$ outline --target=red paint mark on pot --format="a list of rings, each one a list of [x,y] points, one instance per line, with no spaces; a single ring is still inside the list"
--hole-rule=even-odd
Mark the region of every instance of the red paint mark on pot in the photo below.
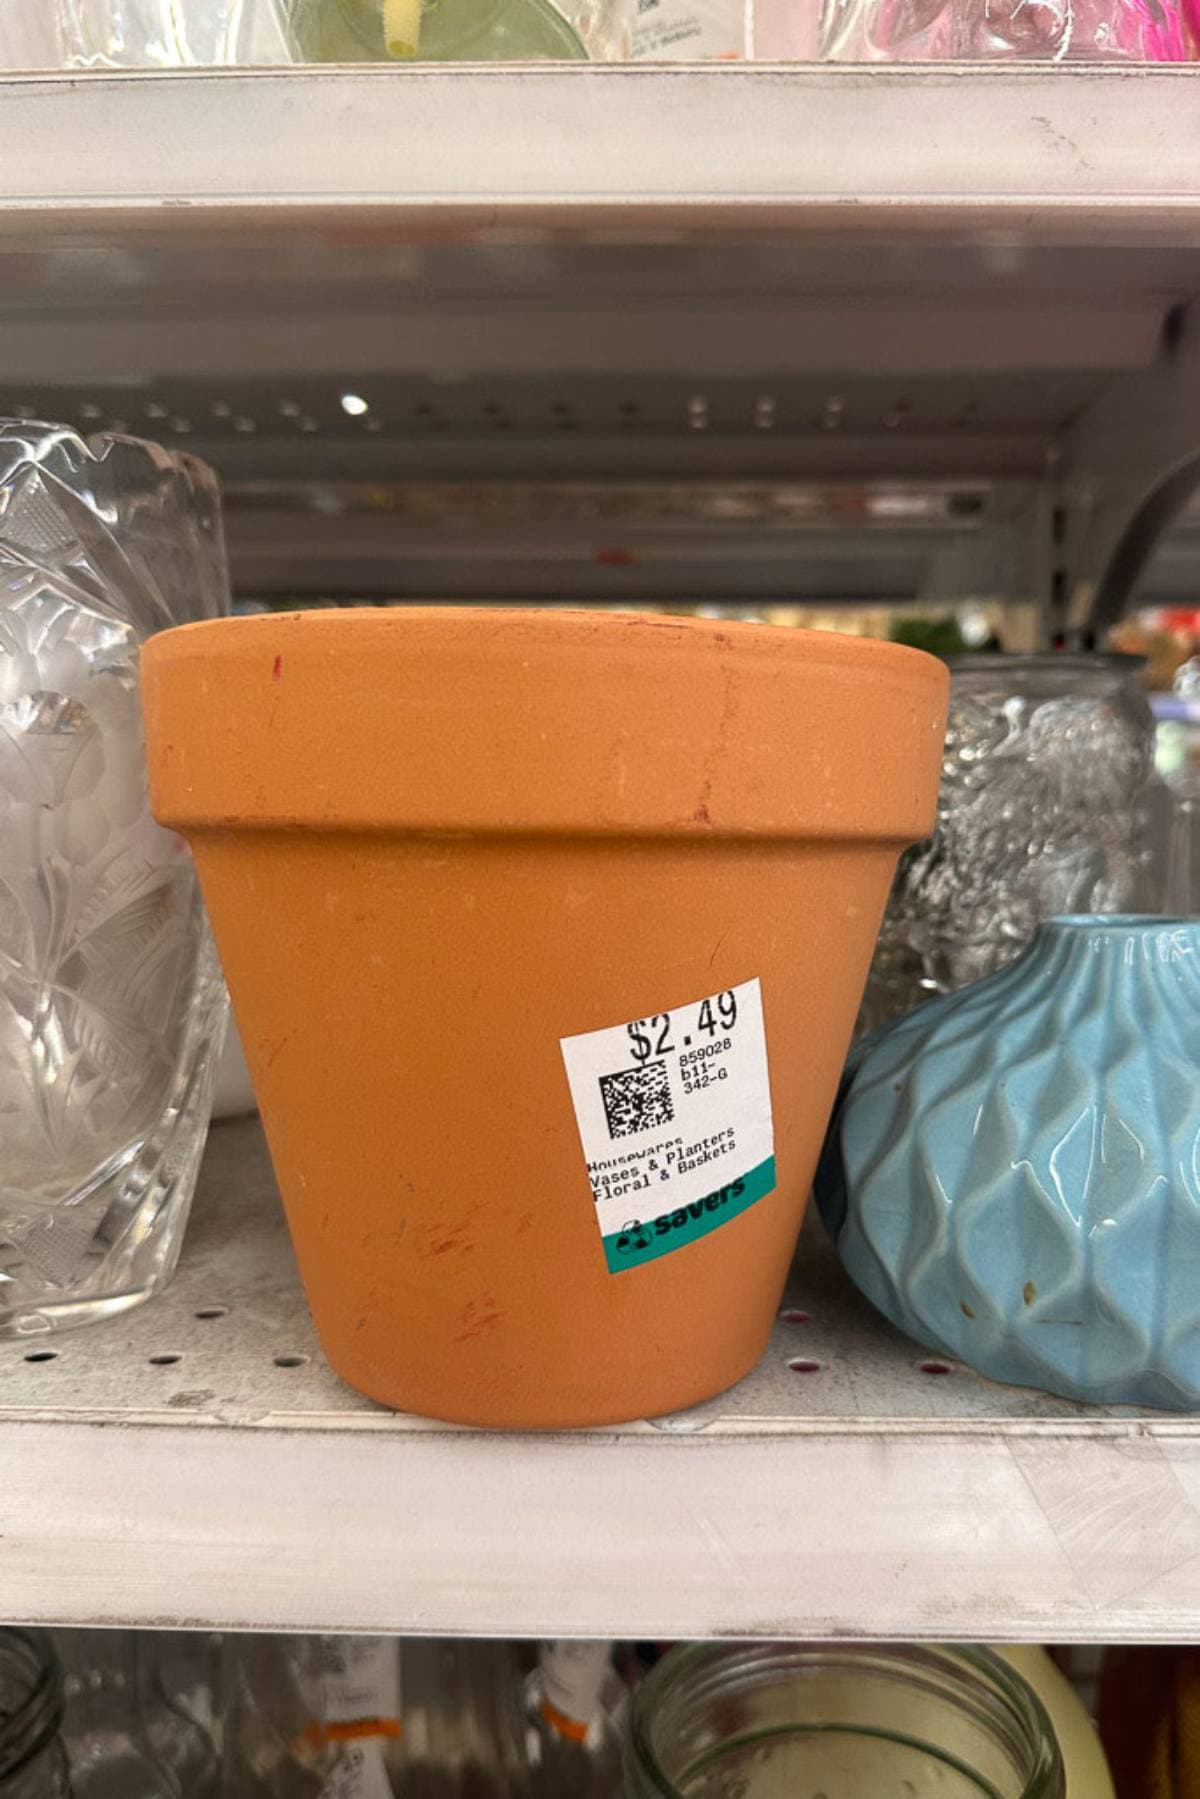
[[[595,559],[598,565],[613,567],[630,567],[636,565],[637,559],[635,555],[626,549],[615,547],[601,547],[596,553]]]
[[[282,659],[281,655],[277,654],[274,659],[272,671],[272,678],[278,681],[281,677],[282,671]]]

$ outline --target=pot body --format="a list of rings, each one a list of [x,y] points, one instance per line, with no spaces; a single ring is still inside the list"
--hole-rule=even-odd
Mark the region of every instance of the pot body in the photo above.
[[[881,645],[801,643],[802,634],[609,616],[421,610],[234,620],[228,629],[177,632],[146,658],[146,704],[157,810],[192,839],[313,1312],[331,1363],[353,1384],[390,1405],[469,1423],[542,1428],[605,1422],[679,1409],[731,1385],[762,1354],[785,1275],[899,846],[928,826],[934,803],[946,678],[932,660]],[[882,759],[865,727],[872,699],[893,724]]]
[[[1200,1404],[1200,1203],[1194,1174],[1200,1162],[1200,923],[1161,917],[1087,915],[1052,920],[1020,959],[991,978],[934,1001],[864,1042],[852,1057],[818,1176],[817,1200],[851,1278],[885,1315],[914,1338],[993,1377],[1088,1401],[1189,1408]]]

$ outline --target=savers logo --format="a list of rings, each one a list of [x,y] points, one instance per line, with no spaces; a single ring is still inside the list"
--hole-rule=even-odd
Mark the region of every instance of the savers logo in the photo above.
[[[632,1221],[625,1225],[616,1239],[615,1248],[619,1255],[631,1255],[643,1253],[656,1238],[665,1238],[677,1231],[691,1229],[707,1215],[714,1214],[743,1196],[746,1189],[744,1180],[738,1179],[699,1199],[648,1222]]]

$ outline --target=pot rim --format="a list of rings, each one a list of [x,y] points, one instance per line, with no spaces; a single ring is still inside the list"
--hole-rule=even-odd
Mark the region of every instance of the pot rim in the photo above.
[[[1044,920],[1039,929],[1043,931],[1123,931],[1177,929],[1200,925],[1200,915],[1139,913],[1103,913],[1055,914]]]
[[[905,843],[931,830],[950,681],[943,662],[906,646],[784,627],[655,615],[441,606],[343,609],[205,621],[160,634],[142,652],[143,689],[154,806],[160,821],[183,828],[325,830],[416,834],[746,837]]]
[[[232,632],[240,633],[239,652],[252,653],[252,638],[271,635],[284,626],[311,635],[335,633],[343,635],[369,625],[382,636],[396,630],[411,634],[480,621],[511,639],[534,633],[542,640],[584,640],[602,633],[616,649],[633,633],[670,633],[680,641],[723,645],[731,650],[771,654],[808,665],[825,660],[831,666],[873,666],[930,681],[942,661],[919,649],[887,640],[831,631],[768,624],[755,620],[709,619],[683,614],[612,611],[586,607],[413,604],[392,605],[326,606],[194,621],[176,627],[170,635],[177,646],[190,638],[190,648],[232,654]]]

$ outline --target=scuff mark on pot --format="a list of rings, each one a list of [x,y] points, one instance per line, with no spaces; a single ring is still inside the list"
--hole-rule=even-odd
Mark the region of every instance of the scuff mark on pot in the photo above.
[[[462,1342],[470,1340],[489,1328],[501,1322],[503,1316],[495,1307],[494,1301],[490,1297],[481,1302],[468,1301],[460,1315],[460,1321],[464,1327],[456,1335],[456,1341]],[[486,1308],[481,1313],[480,1305]]]
[[[270,1051],[265,1060],[264,1067],[269,1070],[274,1064],[278,1057],[298,1033],[294,1030],[285,1034]]]

